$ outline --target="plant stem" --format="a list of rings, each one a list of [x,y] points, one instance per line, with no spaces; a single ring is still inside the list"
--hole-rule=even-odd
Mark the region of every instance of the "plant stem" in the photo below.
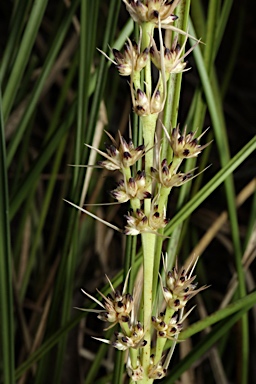
[[[147,371],[150,364],[150,359],[151,351],[150,347],[151,341],[151,328],[152,300],[152,292],[153,274],[154,258],[155,242],[156,238],[154,234],[148,233],[142,233],[143,259],[144,274],[143,291],[143,316],[144,330],[145,334],[144,338],[147,342],[146,346],[143,348],[142,363],[143,368],[145,373],[145,380],[146,380],[147,376]],[[149,383],[153,381],[146,381],[142,381],[142,383]]]
[[[143,116],[141,117],[142,127],[143,132],[144,144],[146,148],[145,159],[145,169],[146,175],[149,175],[154,162],[154,153],[153,149],[149,149],[154,146],[154,136],[155,132],[156,122],[158,115],[159,114],[152,114],[154,115]]]

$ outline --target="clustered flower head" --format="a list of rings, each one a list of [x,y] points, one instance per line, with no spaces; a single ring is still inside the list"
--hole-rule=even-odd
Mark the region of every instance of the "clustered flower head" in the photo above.
[[[106,330],[112,327],[119,322],[123,332],[115,332],[115,339],[114,341],[98,338],[95,339],[111,345],[116,348],[123,351],[130,348],[136,349],[145,346],[146,342],[144,339],[144,329],[140,321],[136,321],[134,312],[134,303],[133,296],[129,293],[125,293],[128,284],[129,272],[128,272],[122,293],[118,290],[115,290],[109,278],[106,276],[111,288],[112,292],[106,296],[98,290],[97,291],[103,299],[103,303],[102,303],[82,289],[82,292],[88,297],[101,306],[104,310],[91,310],[83,309],[85,311],[98,313],[98,317],[101,321],[112,323]]]
[[[136,114],[140,116],[145,116],[155,114],[157,114],[162,111],[164,103],[164,96],[163,92],[161,93],[159,89],[156,89],[152,96],[148,95],[147,94],[147,93],[138,88],[134,93],[136,95],[132,95],[133,109]]]
[[[185,68],[187,64],[184,60],[188,53],[182,55],[183,50],[180,46],[177,39],[175,39],[171,49],[165,47],[164,52],[163,58],[164,64],[164,69],[167,74],[175,73],[179,73],[189,70]],[[162,59],[161,57],[162,53],[157,48],[154,40],[152,38],[152,45],[150,49],[150,53],[151,59],[155,66],[160,70],[162,69]]]
[[[169,220],[165,217],[165,211],[161,212],[158,211],[158,206],[154,204],[151,210],[149,216],[146,216],[142,209],[138,209],[134,212],[132,211],[125,216],[127,222],[124,233],[127,235],[137,235],[141,233],[157,233],[158,229],[164,228],[168,224]]]
[[[144,371],[140,361],[141,360],[137,359],[137,363],[136,367],[133,367],[131,361],[130,356],[128,356],[127,361],[126,367],[128,375],[131,379],[135,382],[142,380],[143,378]]]
[[[168,0],[122,0],[125,4],[128,11],[133,19],[136,23],[141,24],[145,22],[150,22],[153,24],[157,25],[159,20],[161,21],[161,25],[164,26],[174,22],[177,18],[177,16],[173,14],[174,10],[180,1],[181,0],[176,0],[172,1]]]
[[[126,350],[130,348],[139,349],[137,348],[143,347],[147,344],[146,340],[144,340],[144,330],[140,322],[136,322],[138,323],[131,327],[130,332],[131,332],[130,336],[128,336],[121,332],[115,332],[116,341],[112,342],[112,346],[120,350]]]
[[[147,191],[148,185],[148,184],[146,180],[146,176],[144,171],[138,171],[135,177],[131,179],[130,177],[128,181],[122,179],[118,184],[117,188],[109,193],[121,203],[123,203],[135,198],[141,200],[148,198],[151,198],[151,193]]]
[[[183,133],[181,133],[178,125],[178,127],[173,129],[172,132],[171,137],[169,137],[169,141],[171,146],[173,150],[174,156],[181,159],[196,157],[201,153],[203,149],[207,147],[210,143],[210,142],[204,145],[200,145],[199,142],[200,138],[204,135],[206,131],[204,131],[197,139],[195,136],[197,131],[193,132],[189,132],[187,135],[186,131],[187,127],[185,126]]]
[[[162,361],[158,362],[155,363],[155,356],[152,354],[150,358],[149,374],[149,378],[154,379],[159,379],[163,378],[166,374],[166,368],[164,368],[161,362]]]
[[[128,76],[132,75],[135,71],[140,72],[145,66],[149,58],[149,48],[145,48],[141,53],[139,45],[134,42],[131,42],[129,38],[124,46],[124,53],[122,53],[116,49],[112,49],[113,54],[115,58],[115,64],[121,76]]]
[[[173,172],[175,171],[172,166],[172,162],[168,165],[167,159],[162,160],[162,161],[158,170],[152,167],[151,168],[151,175],[162,187],[167,188],[178,187],[182,185],[188,181],[193,177],[192,171],[190,171],[186,173],[180,173],[182,172],[177,173]]]
[[[168,306],[176,311],[185,307],[188,301],[194,296],[201,291],[207,288],[206,286],[201,287],[196,289],[198,283],[193,283],[197,276],[192,276],[193,271],[195,267],[197,261],[193,264],[191,263],[187,269],[182,267],[179,271],[177,265],[173,267],[171,271],[166,272],[166,286],[163,287],[163,294],[165,299]]]
[[[156,329],[158,337],[173,340],[177,339],[177,338],[181,331],[183,327],[182,324],[183,322],[188,316],[194,308],[193,306],[186,314],[186,315],[181,318],[180,318],[179,314],[180,315],[178,311],[174,312],[174,313],[171,317],[166,319],[166,314],[165,312],[161,312],[159,316],[152,316],[152,323],[154,328]]]
[[[134,305],[133,301],[133,297],[130,293],[125,293],[127,282],[126,280],[122,294],[119,290],[115,290],[111,282],[107,276],[107,278],[109,283],[112,290],[112,292],[106,296],[98,290],[97,291],[103,299],[103,303],[102,303],[89,294],[83,290],[82,291],[84,294],[93,300],[103,308],[103,310],[92,310],[98,314],[98,318],[103,321],[113,323],[109,328],[113,326],[118,323],[126,323],[130,322],[130,314],[133,309]]]
[[[106,158],[106,160],[97,162],[99,165],[104,168],[112,171],[117,170],[121,170],[125,168],[128,168],[136,163],[140,158],[144,156],[145,150],[145,146],[141,145],[135,148],[133,143],[131,139],[127,142],[121,134],[122,133],[118,132],[119,136],[120,142],[119,146],[113,137],[108,133],[107,133],[111,140],[113,144],[106,144],[106,153],[103,152],[96,148],[92,147],[88,145],[87,146],[95,150],[104,157]]]

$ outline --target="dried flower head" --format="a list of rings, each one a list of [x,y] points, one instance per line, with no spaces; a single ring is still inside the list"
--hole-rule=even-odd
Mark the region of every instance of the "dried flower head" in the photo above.
[[[142,347],[144,347],[147,343],[145,339],[144,341],[144,331],[142,326],[140,322],[138,322],[135,326],[131,327],[130,332],[131,330],[131,334],[128,336],[121,332],[115,332],[115,335],[116,339],[112,344],[114,347],[120,350],[126,350],[130,348],[132,348],[136,349]]]
[[[185,68],[187,64],[187,63],[183,61],[185,57],[186,57],[188,53],[182,56],[182,50],[180,46],[177,42],[177,38],[173,44],[171,49],[167,48],[164,49],[164,54],[163,59],[164,65],[164,69],[166,73],[179,73],[189,70]],[[162,64],[161,51],[158,51],[154,40],[152,38],[152,46],[150,49],[150,53],[152,61],[156,67],[160,70],[162,69]]]
[[[123,0],[126,6],[127,10],[130,14],[134,21],[139,24],[146,22],[150,22],[156,25],[160,21],[163,26],[174,22],[177,18],[177,16],[173,14],[174,10],[178,4],[180,0],[168,1],[170,0]]]
[[[171,163],[168,165],[167,159],[164,159],[161,163],[159,168],[158,170],[152,167],[151,170],[151,176],[157,180],[157,182],[161,184],[164,188],[168,188],[177,187],[182,185],[193,178],[192,170],[186,173],[174,173],[175,170],[173,168]]]
[[[167,272],[165,265],[166,279],[166,287],[162,287],[164,297],[166,301],[168,306],[176,310],[184,308],[188,301],[194,296],[201,291],[207,288],[207,286],[203,286],[197,289],[197,283],[193,283],[197,276],[192,276],[197,260],[195,262],[190,264],[186,269],[182,267],[179,271],[177,265],[171,270]]]
[[[147,232],[150,233],[157,233],[157,230],[166,226],[169,220],[165,217],[165,211],[161,213],[158,210],[158,206],[153,204],[148,218],[141,209],[138,209],[134,212],[132,212],[125,216],[127,222],[124,233],[127,235],[136,235]]]
[[[138,171],[135,177],[136,178],[130,178],[127,182],[126,180],[122,180],[118,183],[118,187],[114,190],[110,192],[111,195],[121,203],[129,201],[131,199],[138,198],[136,199],[142,200],[146,198],[151,198],[151,194],[147,191],[148,186],[146,180],[145,172],[143,171]]]
[[[127,361],[126,365],[126,369],[129,377],[135,382],[136,382],[143,379],[143,376],[144,372],[143,368],[139,359],[137,359],[137,365],[135,369],[132,365],[130,356],[129,355]]]
[[[173,340],[178,338],[177,337],[181,331],[183,326],[182,325],[183,321],[187,318],[194,308],[193,306],[182,318],[179,318],[179,313],[177,312],[174,313],[167,323],[166,322],[165,316],[165,312],[159,313],[161,314],[157,317],[153,316],[152,319],[152,323],[157,332],[158,337],[159,337],[165,338]]]
[[[163,378],[166,374],[166,370],[163,366],[161,362],[154,363],[154,355],[151,355],[150,360],[150,364],[148,372],[148,377],[152,379],[159,379]]]
[[[145,67],[147,62],[149,58],[149,49],[145,48],[143,52],[140,52],[140,45],[138,45],[134,42],[132,43],[129,38],[124,46],[124,54],[114,48],[112,51],[116,61],[112,61],[116,65],[120,75],[123,76],[127,76],[132,75],[134,71],[139,72]]]
[[[89,145],[86,145],[90,148],[95,150],[104,157],[106,158],[106,160],[98,162],[100,166],[109,170],[120,170],[124,168],[128,168],[136,163],[140,158],[144,156],[145,152],[145,148],[143,144],[135,148],[131,139],[127,143],[123,136],[122,138],[120,131],[118,131],[120,142],[119,146],[113,137],[108,133],[106,134],[111,138],[112,144],[106,146],[106,153],[100,150]]]
[[[132,97],[133,105],[134,112],[140,116],[143,116],[148,115],[151,113],[150,108],[150,98],[146,95],[147,94],[140,89],[137,89],[135,96]]]
[[[198,144],[198,143],[202,136],[206,133],[207,129],[198,137],[195,137],[197,130],[193,132],[186,133],[187,125],[184,129],[182,134],[179,129],[179,125],[172,130],[171,136],[170,137],[165,127],[163,126],[164,131],[172,148],[175,157],[182,160],[182,159],[196,157],[201,153],[203,149],[207,147],[212,142],[206,143],[208,144],[202,145]]]
[[[104,303],[102,303],[92,296],[90,295],[82,289],[82,291],[85,295],[91,299],[103,308],[102,310],[92,310],[82,309],[85,311],[98,313],[98,318],[103,321],[113,323],[110,327],[106,328],[106,330],[112,327],[118,323],[122,324],[123,323],[130,323],[130,314],[132,310],[134,305],[133,301],[133,297],[130,293],[125,293],[127,286],[129,273],[128,273],[125,281],[124,286],[122,293],[118,290],[115,290],[111,282],[107,276],[106,277],[111,287],[112,293],[107,296],[103,295],[98,289],[97,291],[104,300]]]
[[[140,116],[145,116],[161,112],[164,106],[164,96],[163,92],[161,93],[157,87],[152,96],[147,94],[140,89],[136,89],[138,90],[136,92],[132,91],[132,100],[134,112]]]

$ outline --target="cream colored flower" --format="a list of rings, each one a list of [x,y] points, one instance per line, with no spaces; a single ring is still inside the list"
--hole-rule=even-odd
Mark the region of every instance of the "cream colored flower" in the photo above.
[[[133,301],[133,297],[130,293],[125,293],[127,286],[129,273],[128,273],[125,281],[124,286],[122,293],[114,288],[111,282],[107,276],[106,277],[110,285],[113,294],[109,294],[107,297],[98,290],[97,291],[104,300],[103,304],[98,300],[83,290],[81,290],[85,295],[91,299],[101,307],[104,309],[98,310],[81,309],[88,312],[93,312],[98,313],[98,318],[103,321],[113,323],[110,327],[106,328],[106,330],[112,327],[118,323],[122,324],[123,323],[130,323],[130,314],[133,309],[134,304]]]
[[[139,359],[137,359],[137,364],[136,368],[133,367],[131,363],[131,359],[129,355],[127,361],[126,365],[126,369],[129,377],[135,382],[139,381],[143,379],[144,372],[143,368]]]
[[[138,171],[135,177],[134,178],[130,178],[128,181],[122,180],[118,183],[118,185],[116,189],[110,192],[111,195],[121,203],[123,203],[135,198],[142,200],[146,198],[151,198],[151,194],[147,191],[148,186],[146,180],[145,172],[143,171]]]
[[[161,362],[162,361],[155,363],[154,360],[154,355],[151,355],[150,362],[150,364],[148,372],[148,377],[152,379],[159,379],[163,378],[166,374],[166,370],[163,366]]]
[[[167,188],[178,187],[182,185],[193,178],[192,170],[186,173],[174,173],[175,170],[172,168],[172,164],[171,162],[168,166],[167,159],[164,159],[161,163],[158,170],[154,168],[151,168],[151,176],[156,179],[158,183],[159,183],[165,188]]]
[[[179,129],[179,125],[172,130],[171,136],[170,137],[165,127],[163,126],[164,131],[171,146],[175,157],[181,159],[196,157],[202,152],[202,150],[206,148],[211,142],[204,145],[199,145],[199,141],[204,134],[205,134],[208,129],[203,132],[200,136],[196,137],[197,130],[193,132],[186,133],[187,127],[186,125],[184,129],[182,134]]]
[[[112,49],[113,54],[115,58],[113,62],[116,66],[121,76],[128,76],[132,75],[134,71],[139,72],[145,67],[147,62],[149,58],[149,49],[145,48],[143,52],[140,52],[140,45],[137,45],[135,42],[133,43],[128,39],[124,46],[124,53],[122,53],[116,49]]]
[[[173,267],[171,271],[166,272],[166,267],[165,265],[166,279],[166,286],[162,288],[164,297],[166,301],[168,306],[176,310],[184,308],[189,300],[198,293],[203,290],[207,288],[207,286],[203,286],[197,289],[196,290],[197,285],[194,281],[196,278],[196,276],[192,276],[197,260],[195,262],[190,264],[187,269],[184,268],[178,269],[177,264]]]
[[[173,13],[180,0],[168,1],[170,0],[123,0],[126,6],[127,10],[130,14],[133,19],[136,23],[141,24],[145,22],[150,22],[153,24],[157,25],[159,20],[163,26],[174,22],[178,18]]]
[[[161,213],[158,210],[158,206],[153,204],[148,218],[141,209],[138,209],[134,212],[132,212],[125,216],[127,222],[124,233],[127,235],[137,235],[143,233],[157,233],[158,229],[165,227],[169,221],[165,215],[165,211]]]
[[[93,149],[107,159],[105,160],[97,162],[100,166],[109,170],[121,170],[124,168],[128,168],[136,163],[140,158],[144,156],[145,152],[145,148],[143,144],[135,148],[131,139],[128,142],[122,137],[120,132],[118,132],[119,136],[120,142],[119,146],[113,137],[108,133],[107,133],[111,140],[112,144],[106,146],[106,153],[100,150],[89,145],[86,145],[90,148]]]
[[[177,313],[176,311],[166,324],[165,316],[165,312],[161,313],[158,317],[152,316],[152,323],[157,332],[158,337],[166,338],[172,340],[176,340],[183,327],[182,324],[186,318],[187,318],[194,308],[193,306],[181,319],[178,311]]]
[[[157,87],[152,96],[148,95],[140,89],[137,89],[137,91],[132,91],[132,99],[134,112],[140,116],[145,116],[161,112],[164,106],[164,96],[163,92],[161,93]]]

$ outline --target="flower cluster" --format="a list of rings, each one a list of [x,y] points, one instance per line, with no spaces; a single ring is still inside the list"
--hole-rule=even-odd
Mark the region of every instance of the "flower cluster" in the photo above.
[[[202,146],[198,144],[200,139],[205,133],[207,131],[204,131],[197,139],[195,136],[197,131],[193,132],[189,132],[187,135],[186,132],[187,127],[185,126],[183,133],[181,133],[178,126],[178,127],[173,129],[172,132],[171,137],[169,137],[169,141],[173,151],[175,157],[181,159],[196,157],[201,153],[203,149],[207,147],[210,143],[210,142],[203,145]]]
[[[157,233],[157,230],[165,227],[169,220],[165,216],[165,212],[159,213],[157,204],[151,208],[150,216],[146,216],[142,209],[137,209],[134,213],[133,211],[124,217],[127,219],[127,223],[124,233],[127,235],[137,235],[141,233]]]
[[[129,348],[134,348],[136,349],[140,347],[144,347],[145,346],[147,342],[143,339],[144,337],[144,330],[140,322],[136,322],[138,323],[136,324],[130,328],[130,336],[128,336],[121,332],[115,332],[115,334],[116,340],[111,345],[120,350],[125,350]]]
[[[164,297],[168,306],[176,311],[185,307],[188,301],[194,296],[201,291],[207,288],[207,286],[203,286],[197,289],[197,283],[193,283],[197,276],[192,276],[193,271],[195,267],[197,260],[193,265],[192,263],[186,268],[182,268],[178,271],[177,265],[170,271],[166,272],[166,286],[162,287]]]
[[[144,330],[142,324],[136,320],[133,312],[134,308],[134,303],[133,296],[129,293],[125,293],[128,282],[129,272],[127,275],[122,293],[118,290],[115,290],[111,282],[107,276],[112,292],[106,296],[98,290],[97,291],[103,299],[103,303],[102,303],[82,289],[82,292],[96,303],[104,309],[96,310],[82,309],[85,311],[98,313],[98,317],[101,321],[112,323],[106,330],[112,327],[119,322],[123,332],[115,332],[115,341],[105,340],[107,339],[95,338],[95,339],[109,344],[118,349],[123,351],[130,348],[138,348],[143,347],[147,344],[144,338]]]
[[[124,46],[124,53],[122,53],[116,49],[112,49],[113,54],[115,58],[114,64],[115,64],[121,76],[128,76],[132,75],[134,71],[140,72],[145,66],[149,58],[149,48],[145,48],[141,53],[140,48],[137,43],[131,42],[129,38]]]
[[[177,16],[173,14],[174,10],[178,4],[180,0],[176,0],[172,1],[166,0],[123,0],[125,4],[128,11],[133,19],[136,23],[141,24],[145,22],[150,22],[153,24],[157,25],[159,20],[161,21],[161,25],[164,26],[174,22],[177,18]]]
[[[186,173],[175,173],[171,162],[168,166],[167,159],[162,160],[162,161],[158,170],[152,167],[151,170],[151,174],[154,179],[156,179],[159,184],[165,188],[168,188],[177,187],[182,185],[188,181],[193,177],[192,171],[190,171]]]
[[[134,304],[133,301],[133,297],[130,293],[125,293],[126,285],[127,287],[127,282],[125,283],[124,288],[122,293],[118,290],[114,289],[112,284],[107,277],[109,283],[112,290],[112,295],[111,293],[106,296],[98,290],[97,291],[103,299],[103,303],[102,303],[89,294],[83,290],[82,291],[84,294],[101,306],[104,310],[93,310],[98,313],[98,318],[103,321],[113,323],[109,328],[113,326],[118,323],[130,323],[130,314],[133,309]]]
[[[156,89],[152,96],[148,95],[140,89],[137,89],[136,93],[135,91],[135,96],[132,95],[133,107],[135,113],[140,116],[145,116],[149,115],[156,114],[162,111],[163,107],[164,95],[159,91],[161,90]]]
[[[132,199],[137,199],[142,200],[147,198],[151,198],[151,193],[146,189],[148,188],[146,180],[146,176],[144,171],[138,171],[135,177],[131,179],[130,177],[128,181],[122,179],[118,184],[117,188],[109,193],[121,203],[126,202]]]
[[[168,323],[165,322],[165,313],[160,313],[159,317],[152,316],[152,323],[157,332],[158,337],[168,338],[169,339],[173,339],[174,337],[175,336],[179,334],[182,328],[182,326],[181,322],[178,322],[178,312],[175,312]]]
[[[163,58],[164,64],[164,69],[167,74],[175,73],[175,74],[183,72],[188,70],[186,68],[187,62],[184,62],[184,58],[189,54],[187,53],[183,55],[182,54],[183,51],[176,38],[171,48],[171,49],[165,47],[164,52]],[[156,68],[160,70],[162,69],[162,52],[157,49],[155,41],[152,38],[152,45],[150,49],[150,53],[151,59]]]
[[[119,146],[113,137],[108,133],[108,137],[109,136],[113,144],[106,144],[106,153],[98,149],[88,145],[86,145],[90,148],[95,150],[107,160],[97,162],[101,167],[111,171],[117,170],[121,170],[125,168],[128,168],[136,163],[140,158],[144,156],[145,150],[144,144],[135,148],[133,143],[131,139],[127,142],[122,135],[118,131],[119,135],[120,142]]]
[[[139,359],[137,359],[135,368],[133,365],[132,365],[130,356],[128,356],[127,361],[126,367],[128,375],[131,379],[135,382],[139,381],[143,379],[144,372],[143,368]]]
[[[149,373],[149,378],[154,379],[159,379],[163,378],[166,374],[166,368],[164,368],[161,362],[159,362],[155,363],[155,357],[152,353],[150,360]]]

